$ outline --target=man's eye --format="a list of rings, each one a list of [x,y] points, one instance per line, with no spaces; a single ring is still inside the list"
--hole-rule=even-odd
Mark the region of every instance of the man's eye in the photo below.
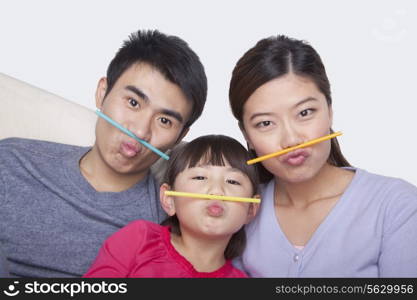
[[[203,180],[206,178],[203,176],[195,176],[191,179],[199,180]]]
[[[164,117],[161,117],[160,120],[160,122],[164,124],[165,125],[171,125],[172,122],[170,122],[172,121]]]
[[[271,121],[263,121],[258,123],[257,122],[256,127],[266,127],[271,125]]]
[[[131,98],[128,100],[130,105],[135,108],[140,104],[134,99]]]
[[[228,179],[226,182],[230,184],[237,185],[241,185],[240,182],[237,181],[232,179]]]

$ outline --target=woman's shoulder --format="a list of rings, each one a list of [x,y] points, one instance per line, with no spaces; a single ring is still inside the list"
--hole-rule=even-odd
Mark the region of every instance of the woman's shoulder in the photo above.
[[[355,177],[357,177],[362,185],[371,185],[379,187],[385,187],[383,188],[388,191],[402,192],[414,194],[417,193],[417,187],[409,182],[401,178],[383,175],[378,174],[367,171],[363,169],[356,168],[354,169],[356,173]]]
[[[417,187],[404,179],[377,174],[360,169],[356,169],[356,174],[352,183],[357,195],[361,194],[369,198],[374,198],[374,200],[380,203],[385,203],[391,210],[417,209]]]

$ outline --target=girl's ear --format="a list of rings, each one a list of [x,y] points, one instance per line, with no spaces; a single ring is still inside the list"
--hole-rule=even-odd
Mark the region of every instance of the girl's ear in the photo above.
[[[260,203],[250,203],[249,206],[248,213],[246,221],[245,225],[246,224],[248,224],[256,215],[258,211]],[[254,198],[260,199],[260,196],[258,195],[254,195],[253,199]]]
[[[166,196],[164,192],[170,190],[170,186],[166,183],[165,183],[161,185],[160,190],[160,201],[161,205],[164,210],[169,216],[173,216],[175,213],[175,207],[174,198],[171,196]]]
[[[250,150],[254,150],[254,148],[245,130],[242,122],[238,122],[240,123],[238,124],[241,131],[247,143],[248,149]]]

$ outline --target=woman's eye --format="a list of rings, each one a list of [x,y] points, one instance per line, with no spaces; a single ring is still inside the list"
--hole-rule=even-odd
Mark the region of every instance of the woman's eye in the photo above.
[[[240,182],[237,181],[232,179],[228,179],[226,182],[230,184],[236,185],[240,185]]]
[[[206,178],[203,176],[195,176],[191,179],[199,180],[203,180]]]
[[[301,110],[300,115],[303,117],[305,117],[311,114],[314,110],[312,109],[306,109],[302,111]]]
[[[128,100],[128,101],[131,106],[135,108],[140,104],[135,100],[136,99],[131,98]]]

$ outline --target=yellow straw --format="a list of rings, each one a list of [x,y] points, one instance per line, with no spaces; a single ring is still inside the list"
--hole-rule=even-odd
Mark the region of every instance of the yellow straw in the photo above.
[[[235,197],[229,196],[211,195],[207,194],[189,193],[185,192],[169,191],[165,191],[165,195],[170,196],[178,196],[182,197],[199,198],[208,199],[221,200],[230,201],[247,202],[260,203],[261,199],[253,198]]]
[[[306,147],[325,141],[336,137],[342,135],[342,132],[336,132],[316,139],[311,140],[302,144],[288,148],[269,154],[253,159],[247,161],[247,164],[250,165],[270,158],[285,154],[294,150]]]

